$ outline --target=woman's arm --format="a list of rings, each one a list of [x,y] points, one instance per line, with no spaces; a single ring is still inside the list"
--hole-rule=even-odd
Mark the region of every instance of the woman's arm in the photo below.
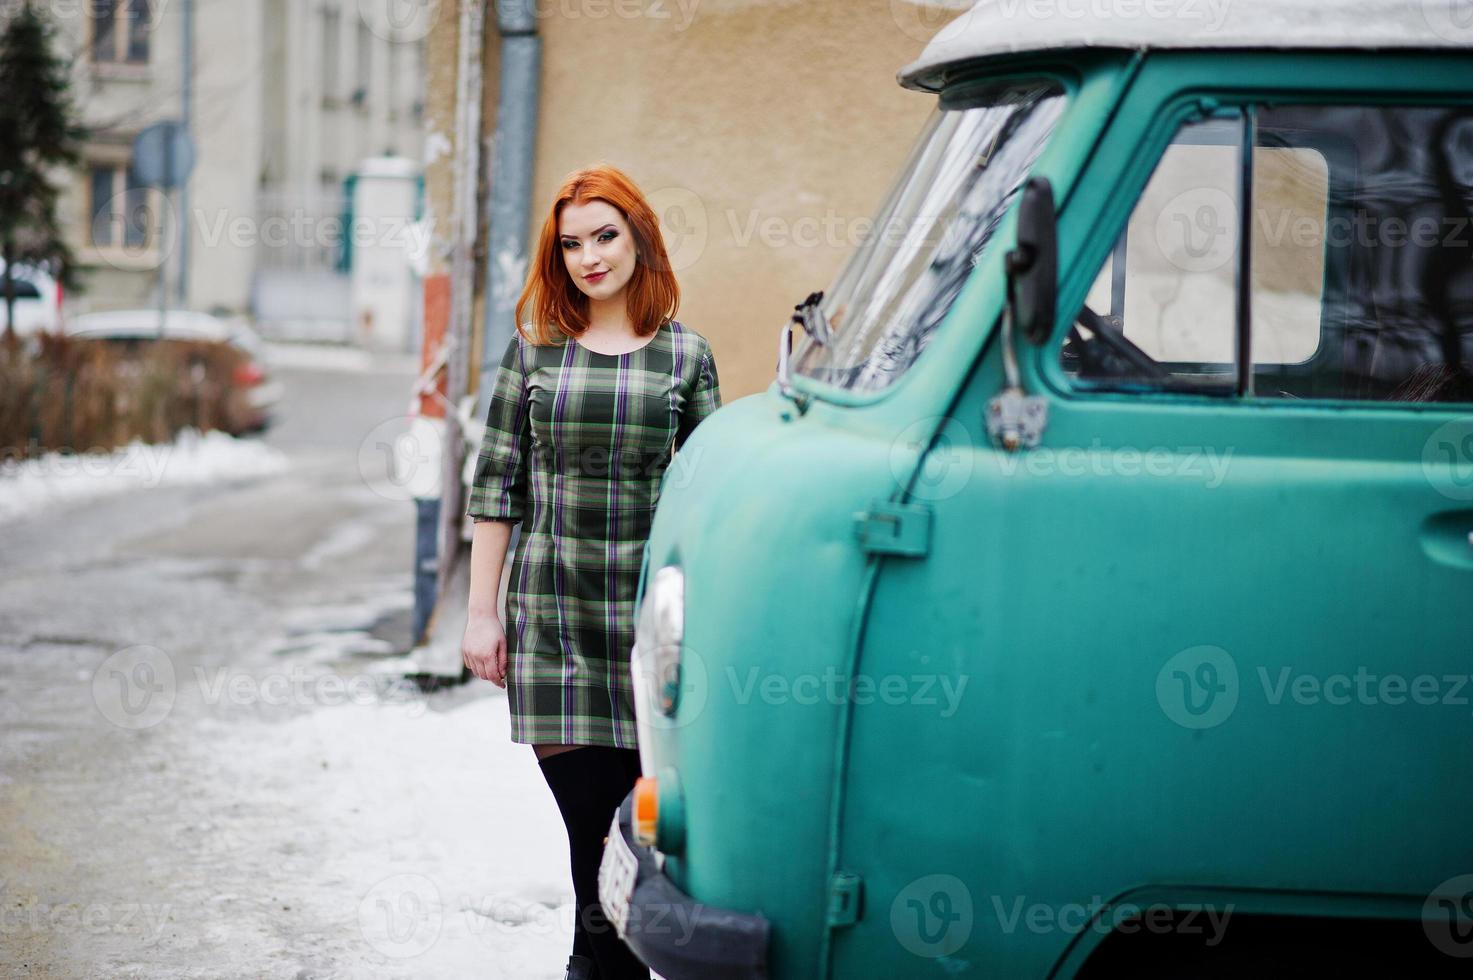
[[[463,662],[477,676],[504,688],[507,669],[507,647],[504,627],[497,613],[501,580],[512,527],[522,519],[525,505],[530,438],[529,398],[519,336],[514,335],[504,352],[493,387],[466,510],[467,515],[476,519],[472,540],[467,625],[462,644]]]
[[[509,521],[489,519],[477,521],[474,527],[470,559],[470,575],[467,625],[462,644],[463,661],[474,675],[504,688],[507,668],[507,647],[504,627],[499,617],[498,602],[502,574],[513,524]]]

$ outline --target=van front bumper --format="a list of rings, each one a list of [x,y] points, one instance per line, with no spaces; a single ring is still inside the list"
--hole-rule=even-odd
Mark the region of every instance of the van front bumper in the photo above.
[[[636,955],[666,980],[766,980],[770,923],[762,916],[720,909],[696,901],[678,889],[659,867],[654,851],[635,842],[632,832],[633,792],[620,807],[617,824],[622,841],[637,860],[637,871],[628,902],[628,917],[619,933]]]

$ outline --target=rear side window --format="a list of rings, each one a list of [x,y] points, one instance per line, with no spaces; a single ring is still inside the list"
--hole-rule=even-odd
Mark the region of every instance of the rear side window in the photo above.
[[[1184,126],[1162,159],[1090,294],[1063,350],[1063,365],[1079,386],[1140,390],[1185,390],[1260,398],[1412,402],[1473,402],[1473,112],[1461,107],[1276,106],[1248,108],[1230,118],[1199,119]]]
[[[37,287],[29,280],[21,277],[17,274],[12,279],[14,294],[17,299],[40,299],[40,293]],[[0,302],[3,302],[4,294],[3,275],[0,275]]]

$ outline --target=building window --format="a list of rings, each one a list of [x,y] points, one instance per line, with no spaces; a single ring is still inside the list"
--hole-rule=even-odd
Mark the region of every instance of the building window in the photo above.
[[[124,248],[130,251],[141,251],[150,247],[155,239],[152,202],[149,188],[136,182],[126,164],[96,163],[90,167],[89,184],[90,245],[99,248]]]
[[[94,0],[88,5],[92,13],[92,56],[95,64],[147,64],[150,59],[150,43],[152,27],[151,0]]]

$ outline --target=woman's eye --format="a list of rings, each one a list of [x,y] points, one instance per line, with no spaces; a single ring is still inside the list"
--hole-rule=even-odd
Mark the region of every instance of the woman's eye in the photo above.
[[[601,234],[598,240],[601,242],[606,242],[611,240],[619,235],[616,231],[610,230]]]
[[[574,240],[564,240],[562,243],[562,247],[566,250],[576,248],[578,243]]]

